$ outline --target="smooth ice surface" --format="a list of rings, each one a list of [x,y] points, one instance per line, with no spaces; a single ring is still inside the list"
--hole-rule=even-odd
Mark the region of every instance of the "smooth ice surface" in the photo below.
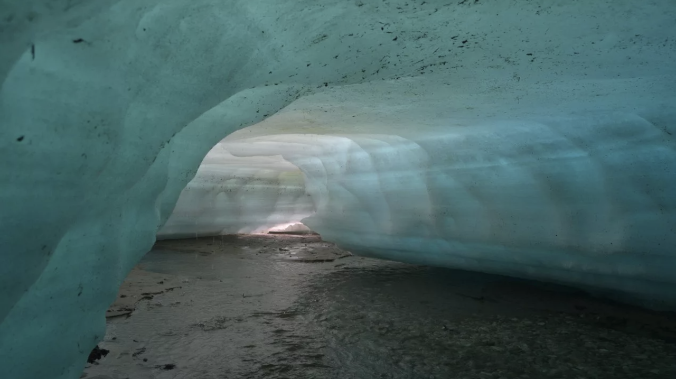
[[[314,135],[279,135],[240,140],[227,147],[236,155],[281,154],[302,169],[306,175],[306,185],[316,204],[316,214],[302,221],[310,228],[355,253],[396,260],[468,269],[571,284],[649,306],[670,308],[676,304],[676,261],[672,248],[676,242],[675,199],[671,195],[675,189],[676,151],[664,143],[663,134],[641,118],[618,115],[597,119],[592,127],[586,127],[592,118],[523,123],[519,125],[489,124],[476,126],[471,133],[452,133],[411,140],[385,135],[320,136]],[[506,135],[527,135],[538,142],[524,144],[520,138],[506,139]],[[593,145],[593,149],[580,149],[583,144]],[[564,132],[554,132],[557,126],[564,126]]]
[[[125,275],[148,249],[205,155],[221,139],[239,129],[264,121],[231,137],[242,146],[234,155],[280,155],[304,171],[317,213],[306,221],[312,229],[350,249],[388,258],[461,267],[619,289],[662,306],[674,308],[674,226],[676,222],[674,157],[676,125],[675,1],[587,0],[376,1],[156,0],[4,0],[0,2],[0,228],[0,378],[78,378],[87,355],[104,333],[104,312]]]

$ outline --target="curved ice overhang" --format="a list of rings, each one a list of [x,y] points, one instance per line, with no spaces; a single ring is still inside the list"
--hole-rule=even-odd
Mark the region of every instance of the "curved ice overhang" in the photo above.
[[[676,241],[676,152],[673,140],[675,114],[667,105],[674,103],[673,81],[655,78],[550,81],[546,84],[515,79],[503,84],[504,90],[486,90],[460,81],[452,87],[433,75],[335,88],[300,99],[267,120],[234,133],[219,143],[219,147],[244,160],[278,156],[300,168],[305,176],[305,189],[312,197],[316,214],[302,221],[324,237],[357,253],[395,260],[477,270],[570,284],[656,307],[671,307],[674,301],[676,263],[672,249]]]

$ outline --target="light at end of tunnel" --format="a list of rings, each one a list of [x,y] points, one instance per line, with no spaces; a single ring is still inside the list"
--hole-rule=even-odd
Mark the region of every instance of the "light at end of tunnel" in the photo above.
[[[299,222],[291,222],[289,223],[279,224],[267,230],[267,233],[299,233],[308,234],[313,233],[311,229]]]

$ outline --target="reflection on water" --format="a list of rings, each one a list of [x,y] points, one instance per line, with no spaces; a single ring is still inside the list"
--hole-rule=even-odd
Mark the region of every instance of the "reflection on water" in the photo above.
[[[387,262],[350,256],[315,236],[277,236],[255,235],[212,239],[163,241],[161,246],[147,255],[139,266],[146,272],[162,275],[162,280],[178,282],[180,287],[139,302],[131,317],[110,319],[106,339],[101,345],[112,353],[86,370],[87,378],[413,378],[676,378],[676,348],[673,338],[676,323],[669,316],[603,302],[571,290],[542,288],[532,283],[497,276]]]

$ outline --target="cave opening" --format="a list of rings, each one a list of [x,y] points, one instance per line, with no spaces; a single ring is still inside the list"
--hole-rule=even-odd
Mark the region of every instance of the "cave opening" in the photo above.
[[[279,155],[254,155],[242,157],[233,155],[231,138],[226,138],[215,145],[206,155],[193,178],[182,191],[174,208],[164,225],[160,228],[157,234],[158,240],[230,234],[245,234],[275,232],[281,232],[288,228],[289,233],[311,232],[301,221],[315,214],[316,205],[311,193],[306,187],[306,175],[295,165]]]

